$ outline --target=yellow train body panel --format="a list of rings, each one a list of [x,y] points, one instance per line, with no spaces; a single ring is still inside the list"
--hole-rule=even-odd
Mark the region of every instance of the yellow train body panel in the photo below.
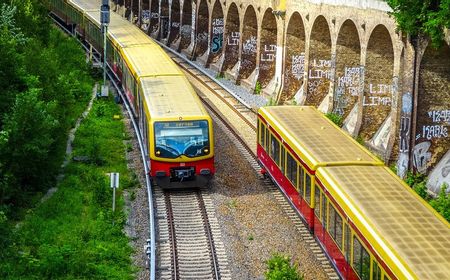
[[[319,166],[336,165],[384,165],[381,161],[333,123],[314,107],[304,106],[271,106],[260,108],[258,113],[268,121],[269,126],[276,127],[276,131],[281,134],[282,139],[296,152],[311,170],[316,170]]]
[[[372,166],[342,166],[340,167],[320,167],[316,173],[316,180],[319,180],[374,249],[399,279],[450,279],[450,225],[426,202],[422,199],[396,175],[386,167]]]
[[[204,120],[208,121],[209,127],[208,127],[210,142],[213,143],[213,132],[212,121],[209,115],[202,105],[200,100],[187,79],[183,76],[165,76],[147,77],[141,78],[141,82],[143,97],[145,100],[146,112],[150,125],[150,138],[154,139],[153,123],[160,121],[181,121]],[[164,159],[164,161],[172,162],[176,162],[180,160],[188,162],[210,158],[214,156],[214,147],[212,144],[208,155],[194,158],[190,158],[183,156],[177,159]],[[150,158],[157,159],[155,152],[154,147],[150,147]]]
[[[155,44],[149,44],[145,45],[141,45],[125,48],[121,48],[120,50],[125,61],[136,80],[138,80],[144,77],[153,76],[183,76],[182,72],[159,46]]]

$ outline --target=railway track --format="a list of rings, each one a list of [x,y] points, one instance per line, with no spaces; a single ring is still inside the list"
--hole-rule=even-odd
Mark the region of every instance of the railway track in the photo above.
[[[159,279],[170,279],[174,280],[181,279],[204,279],[227,280],[231,278],[224,246],[220,239],[220,228],[217,220],[214,216],[214,209],[207,190],[203,189],[202,190],[164,191],[157,187],[154,191],[157,212],[159,235],[159,266],[158,273]]]
[[[251,165],[255,172],[259,173],[260,167],[256,155],[256,110],[246,105],[238,104],[240,101],[212,78],[194,64],[171,49],[163,46],[168,54],[183,70],[188,78],[198,90],[199,95],[204,103],[209,109],[215,121],[224,131],[228,131],[230,137],[242,155]],[[284,194],[270,179],[266,178],[262,175],[258,175],[268,190],[275,198],[286,214],[293,222],[301,237],[308,245],[325,271],[329,279],[340,279],[334,267],[330,262],[319,243],[309,231],[303,220],[295,210],[288,198]]]

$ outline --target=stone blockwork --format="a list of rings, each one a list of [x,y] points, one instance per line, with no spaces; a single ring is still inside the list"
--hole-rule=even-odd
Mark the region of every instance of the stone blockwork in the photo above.
[[[324,112],[331,112],[341,115],[344,121],[344,129],[364,143],[388,162],[396,162],[401,176],[411,167],[420,172],[429,172],[439,163],[446,171],[450,162],[450,142],[447,132],[449,103],[449,59],[448,44],[439,50],[433,50],[425,43],[412,42],[410,38],[397,31],[395,21],[386,13],[390,10],[384,0],[310,0],[300,1],[272,0],[129,0],[121,2],[117,10],[133,19],[138,14],[136,22],[153,37],[158,39],[192,59],[196,59],[217,72],[251,90],[261,87],[261,94],[281,104],[306,104],[315,106]],[[442,171],[438,181],[450,180]],[[169,24],[163,21],[169,13]]]

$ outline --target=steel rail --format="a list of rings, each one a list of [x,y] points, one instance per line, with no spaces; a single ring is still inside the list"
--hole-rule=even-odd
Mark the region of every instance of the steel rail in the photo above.
[[[214,279],[219,280],[221,279],[218,264],[218,260],[211,228],[208,217],[205,204],[204,203],[203,198],[199,189],[196,193],[197,198],[201,212],[204,223],[205,230],[207,234],[209,246],[210,248],[212,265],[213,267]]]
[[[144,167],[146,185],[148,201],[149,215],[149,232],[150,238],[147,242],[146,249],[147,258],[149,256],[150,259],[149,266],[150,271],[149,280],[156,280],[156,241],[155,216],[153,204],[153,199],[151,181],[148,164],[146,157],[143,143],[138,126],[136,122],[127,99],[124,96],[122,89],[114,79],[119,80],[117,76],[113,73],[109,64],[107,64],[108,71],[107,72],[107,76],[117,91],[124,105],[129,116],[136,134]],[[57,25],[67,33],[75,38],[83,47],[88,53],[89,51],[88,47],[79,40],[58,20],[60,18],[55,14],[50,12],[50,16]],[[97,61],[95,62],[100,62],[100,59],[95,56],[92,57]]]

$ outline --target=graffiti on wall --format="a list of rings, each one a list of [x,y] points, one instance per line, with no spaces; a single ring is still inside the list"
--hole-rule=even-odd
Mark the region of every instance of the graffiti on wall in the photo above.
[[[397,173],[401,178],[405,177],[408,169],[409,155],[410,128],[412,107],[412,93],[408,92],[402,95],[402,108],[400,120],[399,146],[399,155],[397,163]]]
[[[392,85],[386,84],[371,84],[373,83],[369,84],[369,89],[368,94],[363,97],[363,106],[391,106],[392,104],[392,96],[394,88]]]
[[[349,96],[358,96],[360,91],[360,84],[363,72],[363,68],[359,66],[357,67],[345,67],[343,75],[337,77],[337,86],[335,92],[334,99],[334,103],[333,110],[335,114],[344,115],[344,110],[347,106],[349,102]]]
[[[272,62],[275,60],[276,52],[276,45],[272,44],[268,45],[264,45],[263,49],[261,53],[261,61],[266,62]]]
[[[303,52],[298,55],[292,55],[291,60],[292,58],[291,69],[292,75],[298,80],[299,80],[303,79],[305,67],[305,56],[304,52]]]
[[[439,193],[440,189],[444,183],[450,186],[450,149],[443,157],[439,163],[438,163],[434,169],[429,175],[429,179],[427,183],[427,187],[433,192],[437,195]],[[448,194],[450,190],[448,187],[447,192]]]
[[[257,41],[255,36],[250,36],[250,38],[246,40],[243,44],[243,53],[247,54],[251,54],[256,53],[257,49]]]
[[[232,46],[238,46],[240,42],[240,32],[231,32],[229,36],[227,38],[227,45]]]
[[[224,26],[224,22],[223,18],[217,18],[212,20],[212,33],[211,48],[211,52],[213,53],[217,53],[222,49],[223,41]]]
[[[332,60],[326,60],[318,59],[320,60],[313,59],[308,75],[308,92],[311,93],[315,92],[318,88],[320,88],[325,81],[331,81],[333,78],[332,64]]]
[[[427,170],[427,165],[428,163],[431,158],[431,154],[429,151],[430,145],[431,147],[431,142],[427,141],[425,141],[418,144],[416,144],[413,150],[413,164],[416,169],[419,173],[425,173]]]
[[[450,110],[434,110],[428,112],[428,116],[430,120],[429,124],[422,126],[422,133],[417,136],[423,138],[425,139],[430,140],[436,138],[441,138],[448,137],[448,125],[450,125]]]

